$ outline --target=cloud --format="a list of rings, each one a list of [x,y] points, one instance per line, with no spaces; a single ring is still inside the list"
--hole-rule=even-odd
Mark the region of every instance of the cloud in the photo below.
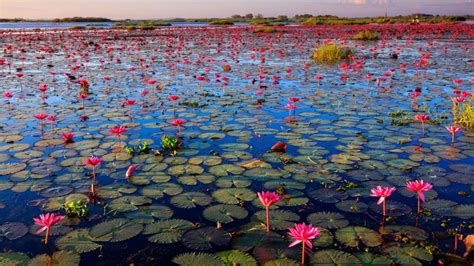
[[[368,4],[373,5],[385,5],[391,3],[391,0],[338,0],[338,3],[340,4],[344,4],[363,5]]]

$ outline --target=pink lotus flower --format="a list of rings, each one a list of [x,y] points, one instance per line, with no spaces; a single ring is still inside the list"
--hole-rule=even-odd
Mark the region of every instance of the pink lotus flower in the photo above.
[[[13,93],[9,92],[10,91],[5,91],[3,94],[3,95],[7,100],[7,104],[10,104],[10,100],[13,96]]]
[[[371,190],[371,194],[370,196],[376,197],[380,197],[377,203],[379,205],[383,203],[383,216],[386,216],[386,198],[388,197],[396,190],[395,187],[385,187],[377,186],[376,188],[372,188]]]
[[[57,117],[53,115],[49,115],[51,116],[48,116],[47,121],[50,122],[51,126],[51,132],[55,131],[54,130],[54,124],[57,120]]]
[[[42,214],[37,218],[33,218],[34,221],[36,225],[42,226],[39,230],[35,232],[35,234],[39,234],[46,230],[46,235],[44,240],[45,244],[48,244],[48,239],[51,227],[53,226],[64,218],[64,216],[57,215],[54,213],[48,213],[46,214]]]
[[[296,97],[289,97],[288,100],[292,103],[294,104],[295,103],[300,101],[300,99]]]
[[[129,114],[128,114],[131,119],[132,116],[132,106],[135,105],[136,101],[136,100],[131,99],[127,99],[123,102],[123,106],[127,105],[129,108]]]
[[[172,126],[174,126],[178,128],[178,136],[181,136],[181,126],[187,121],[185,120],[180,119],[176,119],[172,121]]]
[[[133,173],[134,173],[137,167],[134,165],[130,165],[127,170],[125,176],[127,179],[131,177],[132,177]]]
[[[292,247],[300,243],[302,243],[302,255],[301,262],[303,266],[305,263],[305,253],[306,251],[305,246],[308,246],[309,249],[312,249],[313,246],[310,240],[315,239],[320,233],[320,232],[317,227],[313,227],[311,224],[307,225],[304,223],[300,224],[295,224],[294,228],[289,228],[289,234],[291,238],[292,242],[288,247]]]
[[[455,134],[462,131],[461,128],[454,126],[446,126],[446,128],[452,135],[452,143],[454,143],[454,140]]]
[[[422,126],[422,130],[423,134],[425,133],[425,129],[424,125],[425,121],[426,121],[430,120],[430,116],[428,115],[422,114],[424,115],[417,115],[416,114],[415,119],[421,122]]]
[[[121,140],[121,134],[125,132],[126,132],[126,128],[123,126],[119,126],[112,128],[107,131],[113,134],[111,135],[115,135],[118,139],[119,143]]]
[[[284,107],[287,109],[291,111],[292,110],[296,110],[296,106],[293,104],[288,104]]]
[[[268,233],[270,230],[270,221],[269,210],[270,206],[277,202],[281,200],[280,196],[277,194],[273,192],[257,192],[257,194],[262,204],[265,206],[266,210],[266,228]]]
[[[96,167],[100,165],[103,160],[102,158],[98,158],[98,157],[91,156],[83,161],[84,164],[88,167],[92,168],[93,170],[93,178],[95,181],[96,177]]]
[[[177,101],[180,97],[176,95],[171,95],[167,98],[173,102]]]
[[[144,97],[149,93],[149,91],[144,89],[140,91],[141,96]]]
[[[41,113],[37,113],[37,114],[32,115],[37,119],[41,121],[47,118],[48,116],[48,114]]]
[[[457,86],[460,86],[462,84],[462,80],[460,79],[456,79],[452,80],[453,84]]]
[[[77,97],[80,99],[81,99],[82,103],[82,109],[85,110],[85,99],[89,98],[88,97],[88,94],[86,93],[79,93]]]
[[[415,180],[417,181],[413,181],[407,182],[406,186],[408,190],[412,191],[417,193],[418,201],[418,215],[420,212],[421,208],[421,204],[420,200],[423,202],[425,202],[425,197],[423,192],[429,191],[432,187],[432,185],[422,180]]]
[[[62,139],[64,144],[74,143],[73,138],[75,134],[73,133],[63,132],[62,135]]]
[[[465,98],[463,97],[455,97],[454,100],[456,103],[460,103],[464,102]]]

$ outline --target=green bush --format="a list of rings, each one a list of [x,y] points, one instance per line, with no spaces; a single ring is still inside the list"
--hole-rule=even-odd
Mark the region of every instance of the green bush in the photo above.
[[[379,38],[378,33],[373,31],[371,31],[365,30],[367,31],[362,31],[353,36],[353,40],[378,40]]]
[[[313,58],[315,62],[323,64],[329,64],[336,63],[349,58],[353,53],[353,52],[350,48],[342,47],[336,44],[331,43],[333,44],[325,44],[320,46],[314,50],[313,54]]]
[[[175,137],[171,136],[163,136],[161,140],[161,145],[164,150],[176,150],[179,148],[180,144],[178,140]]]
[[[272,27],[267,26],[265,27],[256,28],[254,31],[256,33],[274,33],[278,31],[276,29]]]
[[[209,25],[234,25],[234,22],[233,22],[229,20],[213,20],[209,22]]]

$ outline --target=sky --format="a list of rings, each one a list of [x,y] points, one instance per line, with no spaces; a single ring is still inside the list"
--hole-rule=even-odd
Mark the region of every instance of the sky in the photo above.
[[[103,17],[114,19],[129,19],[190,18],[226,17],[236,14],[259,13],[265,16],[274,16],[283,15],[292,16],[296,14],[333,15],[349,17],[382,16],[386,13],[390,16],[405,15],[416,13],[422,13],[446,15],[474,15],[474,0],[0,0],[0,18],[13,18],[46,19],[78,16]]]

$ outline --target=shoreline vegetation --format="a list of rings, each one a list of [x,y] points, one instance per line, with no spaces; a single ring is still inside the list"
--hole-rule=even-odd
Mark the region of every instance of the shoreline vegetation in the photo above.
[[[197,22],[208,23],[211,25],[233,25],[236,23],[248,23],[252,25],[284,25],[288,24],[315,25],[360,25],[367,24],[418,23],[454,23],[474,19],[473,15],[457,16],[444,16],[424,14],[415,14],[407,16],[377,17],[350,18],[327,15],[314,16],[309,14],[297,15],[290,18],[286,16],[270,17],[264,17],[260,14],[254,15],[250,13],[245,15],[234,15],[229,18],[183,18],[148,20],[132,20],[128,19],[122,20],[114,20],[106,18],[96,17],[76,17],[56,19],[35,20],[23,19],[19,18],[11,19],[0,18],[0,22],[7,23],[34,22],[41,22],[64,23],[68,22],[101,23],[114,23],[115,27],[131,27],[149,28],[163,26],[171,26],[171,23],[182,22],[196,23]]]

